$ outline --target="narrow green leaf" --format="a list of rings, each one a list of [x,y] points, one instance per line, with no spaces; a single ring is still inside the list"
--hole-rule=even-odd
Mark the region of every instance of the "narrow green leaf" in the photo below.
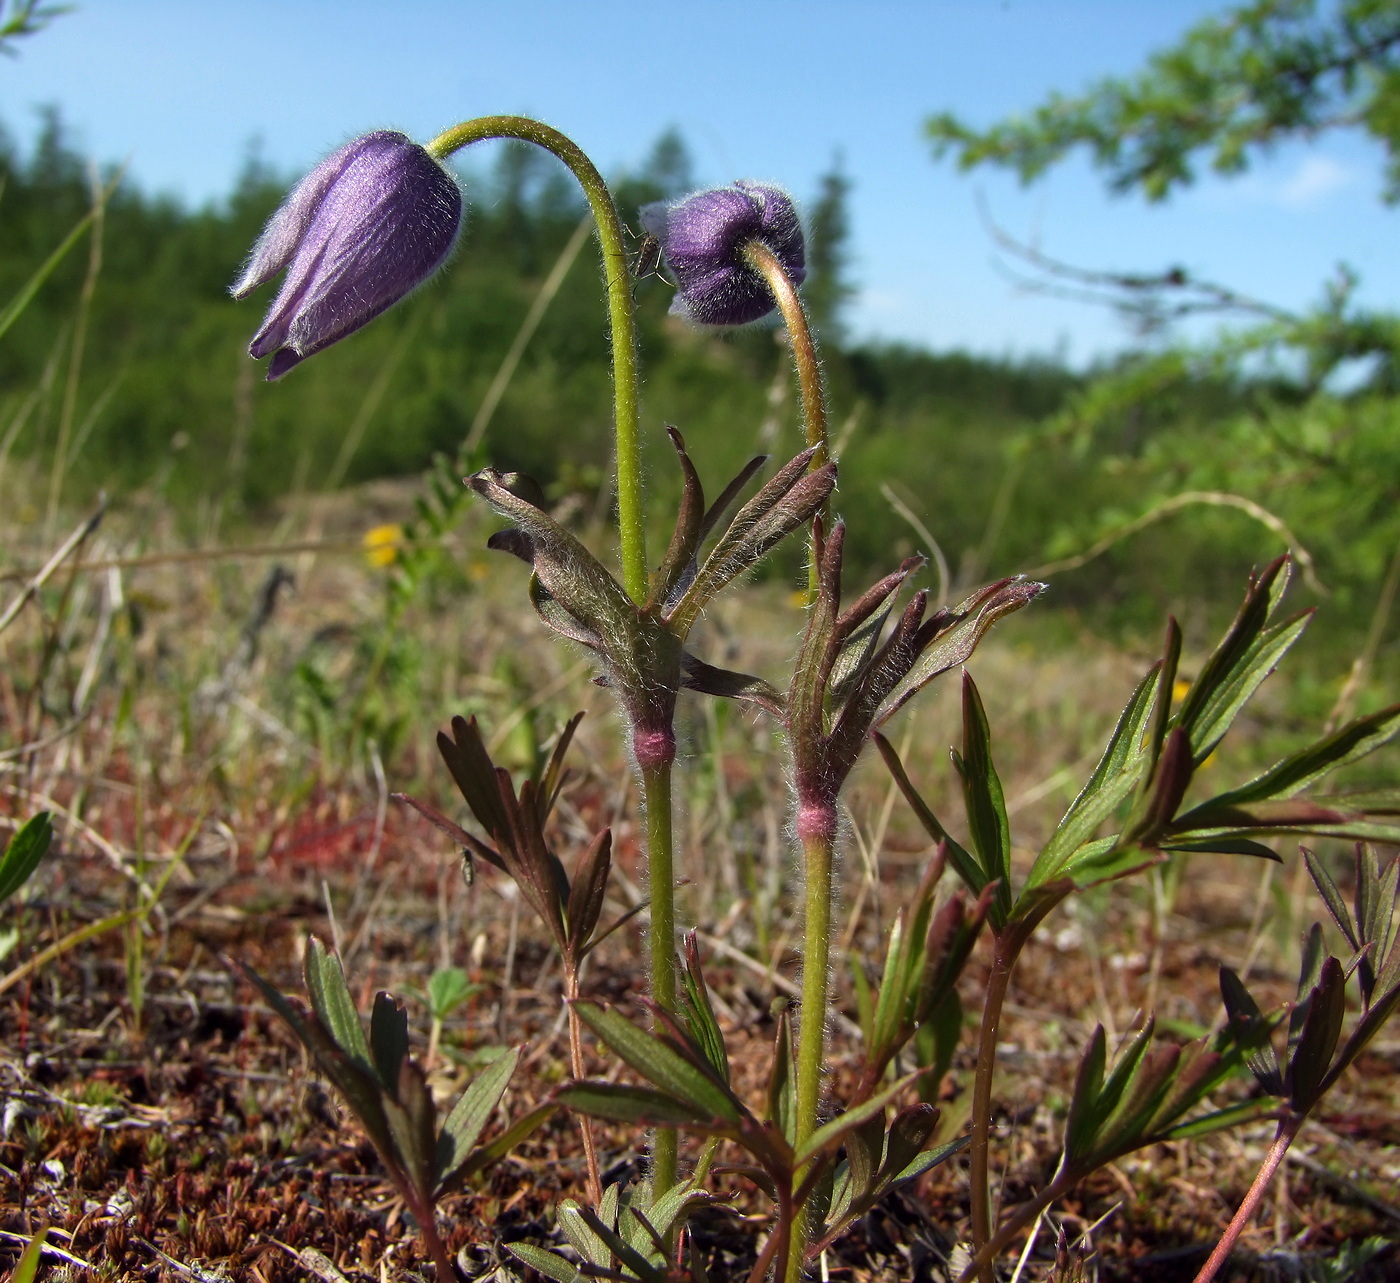
[[[699,1116],[737,1126],[743,1117],[743,1108],[729,1090],[710,1073],[693,1063],[660,1039],[634,1025],[619,1013],[588,1002],[577,1002],[573,1008],[599,1039],[641,1076],[667,1094],[688,1104]]]
[[[894,780],[919,821],[932,840],[946,845],[949,859],[958,875],[974,894],[979,894],[991,880],[973,855],[952,839],[912,784],[895,749],[881,732],[873,732],[873,739]]]
[[[394,1161],[395,1150],[383,1106],[384,1094],[373,1069],[367,1062],[361,1063],[347,1054],[315,1015],[310,1020],[285,997],[252,969],[235,962],[238,968],[258,990],[270,1007],[287,1025],[312,1055],[321,1070],[337,1088],[368,1134],[376,1149],[387,1164]]]
[[[0,859],[0,904],[15,893],[31,876],[51,845],[53,832],[50,812],[44,811],[35,815],[13,835]]]
[[[1400,890],[1400,856],[1393,857],[1382,873],[1377,852],[1369,845],[1357,849],[1357,871],[1355,892],[1356,918],[1363,943],[1374,945],[1371,955],[1361,962],[1363,993],[1368,1000],[1374,987],[1377,966],[1386,955],[1394,927],[1393,920]]]
[[[608,1245],[582,1217],[579,1203],[573,1199],[564,1199],[559,1204],[556,1218],[559,1229],[584,1261],[607,1270],[613,1267],[613,1254]],[[607,1195],[612,1205],[611,1210],[605,1213],[605,1223],[610,1225],[615,1223],[617,1212],[617,1185],[609,1185]]]
[[[484,1145],[477,1146],[463,1163],[441,1182],[437,1192],[439,1196],[455,1191],[467,1180],[494,1165],[536,1130],[556,1112],[558,1105],[552,1100],[544,1103],[517,1119],[503,1132]]]
[[[1083,890],[1128,876],[1163,860],[1160,847],[1146,848],[1134,842],[1123,846],[1117,836],[1085,844],[1061,866],[1060,881],[1069,880],[1077,890]],[[1025,888],[1015,908],[1016,917],[1022,916],[1028,909],[1034,896],[1048,888],[1044,884]]]
[[[794,1137],[796,1110],[796,1087],[792,1049],[792,1037],[790,1013],[785,1007],[778,1018],[774,1049],[767,1088],[768,1117],[790,1143]]]
[[[1180,659],[1182,635],[1175,617],[1169,616],[1162,660],[1158,666],[1154,705],[1146,742],[1146,778],[1151,779],[1157,768],[1168,733],[1173,695]]]
[[[436,1113],[434,1103],[421,1068],[410,1059],[405,1058],[400,1064],[398,1080],[394,1096],[384,1096],[383,1107],[396,1148],[404,1169],[423,1198],[430,1201],[435,1188],[436,1132]]]
[[[1280,600],[1289,578],[1289,562],[1286,556],[1275,560],[1258,576],[1251,575],[1245,598],[1232,624],[1203,667],[1187,694],[1177,715],[1177,724],[1193,732],[1193,746],[1196,739],[1195,729],[1202,720],[1208,705],[1214,705],[1214,712],[1219,713],[1222,688],[1227,687],[1248,665],[1248,657],[1259,641],[1260,635]]]
[[[1145,738],[1155,711],[1160,664],[1149,670],[1135,689],[1118,722],[1103,755],[1086,785],[1067,811],[1056,830],[1032,866],[1026,882],[1027,890],[1060,877],[1068,860],[1091,844],[1095,834],[1136,786],[1148,766]]]
[[[840,1114],[835,1118],[814,1130],[796,1150],[795,1165],[801,1166],[820,1153],[841,1143],[850,1132],[874,1116],[883,1119],[884,1109],[918,1077],[918,1070],[905,1076],[865,1101]]]
[[[401,1065],[409,1052],[408,1017],[404,1005],[387,992],[381,991],[376,996],[371,1016],[370,1041],[374,1064],[380,1081],[386,1090],[392,1092],[396,1089]]]
[[[526,1265],[554,1283],[588,1283],[588,1281],[571,1262],[560,1256],[537,1246],[521,1242],[508,1242],[503,1245],[506,1250]]]
[[[681,999],[686,1031],[700,1048],[710,1066],[721,1081],[728,1084],[730,1077],[730,1068],[724,1038],[712,1005],[701,964],[696,933],[692,931],[685,936],[685,961],[681,973]]]
[[[65,238],[20,288],[0,312],[0,336],[4,335],[24,311],[47,279],[87,231],[93,220],[96,211],[92,210],[77,222]],[[114,186],[108,186],[99,199],[103,201],[111,194]]]
[[[861,953],[853,950],[848,956],[859,1024],[862,1032],[863,1040],[868,1048],[874,1041],[874,1031],[873,1026],[875,1006],[869,979],[867,978]]]
[[[579,1080],[559,1089],[553,1095],[557,1102],[579,1113],[640,1126],[665,1126],[704,1129],[714,1118],[684,1101],[650,1088],[588,1080]]]
[[[43,1226],[33,1236],[26,1245],[11,1275],[11,1283],[32,1283],[36,1277],[49,1230],[49,1226]]]
[[[1102,1024],[1097,1024],[1078,1068],[1065,1127],[1064,1153],[1067,1161],[1072,1162],[1091,1152],[1096,1128],[1102,1120],[1098,1106],[1107,1061],[1106,1034]]]
[[[1292,1106],[1298,1113],[1307,1113],[1318,1099],[1340,1037],[1345,1011],[1345,979],[1340,962],[1335,957],[1328,957],[1322,967],[1317,986],[1312,992],[1307,1013],[1289,1064],[1288,1081]]]
[[[963,692],[963,755],[955,761],[963,781],[964,795],[973,846],[988,880],[998,879],[997,905],[1003,915],[1009,914],[1012,904],[1010,877],[1010,829],[1001,785],[992,759],[990,729],[980,695],[970,674],[964,671]]]
[[[667,1190],[648,1204],[646,1208],[646,1220],[655,1232],[664,1237],[669,1235],[674,1224],[685,1219],[694,1207],[710,1204],[713,1200],[709,1194],[687,1182],[683,1182]]]
[[[1209,694],[1196,717],[1188,721],[1185,708],[1179,716],[1179,723],[1190,731],[1194,765],[1198,768],[1218,745],[1241,710],[1308,626],[1313,612],[1308,611],[1264,631],[1246,651],[1218,687]]]
[[[885,963],[872,1020],[872,1027],[867,1042],[867,1056],[872,1059],[882,1059],[897,1047],[907,999],[914,978],[910,973],[910,962],[905,944],[905,913],[900,911],[891,925]]]
[[[1279,762],[1261,775],[1236,789],[1212,799],[1201,808],[1220,808],[1270,799],[1292,797],[1323,776],[1370,754],[1400,733],[1400,703],[1370,715],[1356,719],[1329,735]],[[1335,799],[1321,799],[1324,805],[1335,804]]]
[[[1240,1042],[1252,1042],[1260,1024],[1271,1025],[1235,971],[1222,965],[1219,974],[1220,988],[1232,1031]],[[1264,1039],[1246,1059],[1248,1068],[1263,1089],[1273,1096],[1281,1096],[1284,1092],[1283,1079],[1275,1052],[1271,1043]]]
[[[650,1260],[629,1243],[611,1227],[606,1224],[591,1207],[579,1206],[578,1213],[599,1238],[603,1240],[626,1268],[631,1270],[642,1283],[667,1283],[666,1270],[652,1264]]]
[[[1277,1114],[1279,1106],[1272,1098],[1260,1097],[1218,1110],[1174,1126],[1156,1135],[1153,1140],[1162,1142],[1194,1139],[1226,1128],[1243,1125]]]
[[[894,1189],[953,1157],[969,1145],[970,1137],[964,1136],[936,1148],[924,1151],[914,1157],[906,1166],[891,1177],[888,1188]]]
[[[315,1012],[323,1025],[343,1050],[367,1069],[372,1069],[374,1063],[361,1021],[347,986],[340,960],[327,951],[319,939],[313,936],[308,939],[304,965],[306,986]]]
[[[446,1118],[437,1140],[436,1150],[437,1160],[436,1165],[439,1183],[448,1180],[477,1144],[492,1114],[497,1107],[515,1070],[519,1055],[518,1049],[511,1049],[491,1062],[471,1081]]]
[[[1280,857],[1273,849],[1253,840],[1244,838],[1223,838],[1197,841],[1164,841],[1159,849],[1166,852],[1203,853],[1241,855],[1281,862]]]
[[[1150,1045],[1155,1023],[1150,1018],[1143,1028],[1133,1034],[1120,1052],[1116,1062],[1084,1114],[1084,1134],[1092,1139],[1095,1153],[1099,1147],[1099,1140],[1110,1119],[1119,1108],[1130,1083],[1134,1078]]]

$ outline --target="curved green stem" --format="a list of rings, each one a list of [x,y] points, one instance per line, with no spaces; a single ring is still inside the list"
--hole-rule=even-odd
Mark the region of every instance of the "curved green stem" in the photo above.
[[[648,877],[650,896],[649,947],[653,1001],[666,1011],[675,1011],[677,984],[675,942],[674,869],[672,819],[671,764],[667,762],[641,769],[641,793],[647,833]],[[661,1128],[656,1133],[653,1149],[653,1191],[658,1195],[675,1185],[678,1172],[678,1137],[675,1129]]]
[[[829,457],[825,392],[819,356],[806,312],[796,288],[776,254],[759,239],[745,244],[743,251],[746,261],[763,275],[774,297],[788,334],[800,391],[805,440],[808,447],[817,447],[810,466],[814,470],[824,466]],[[818,589],[818,570],[814,554],[809,562],[808,585],[809,600],[814,600]]]
[[[776,254],[763,241],[755,240],[746,244],[743,251],[747,262],[763,275],[773,294],[788,333],[800,389],[806,444],[818,448],[811,465],[814,470],[824,465],[828,458],[827,417],[824,386],[818,354],[804,306],[794,285]]]
[[[648,595],[639,439],[639,386],[636,324],[631,271],[624,243],[621,221],[606,182],[584,152],[565,135],[541,122],[518,116],[486,116],[454,126],[426,144],[427,151],[439,160],[469,145],[489,139],[513,139],[539,145],[563,162],[579,183],[592,209],[601,249],[610,316],[615,414],[617,489],[623,582],[629,595],[640,605]]]

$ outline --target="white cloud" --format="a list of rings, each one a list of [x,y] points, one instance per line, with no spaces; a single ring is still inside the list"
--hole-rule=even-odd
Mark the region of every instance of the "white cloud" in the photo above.
[[[1311,155],[1302,159],[1291,176],[1286,179],[1277,190],[1277,199],[1281,204],[1293,207],[1316,205],[1336,191],[1352,184],[1356,176],[1350,168],[1327,156]]]

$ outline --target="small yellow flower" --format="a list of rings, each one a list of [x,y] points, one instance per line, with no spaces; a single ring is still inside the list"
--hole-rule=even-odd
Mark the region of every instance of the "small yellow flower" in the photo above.
[[[1178,677],[1173,684],[1172,696],[1173,702],[1179,702],[1184,699],[1191,689],[1192,683],[1186,679]]]
[[[384,568],[393,565],[398,557],[400,547],[404,540],[404,530],[399,524],[390,523],[377,526],[367,531],[362,538],[362,546],[370,565],[377,568]]]

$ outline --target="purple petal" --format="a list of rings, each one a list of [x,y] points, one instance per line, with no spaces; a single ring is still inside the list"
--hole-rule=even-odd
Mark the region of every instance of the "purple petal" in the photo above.
[[[286,268],[327,192],[353,157],[389,144],[400,145],[411,142],[405,135],[392,131],[376,131],[350,141],[322,161],[297,184],[271,218],[253,248],[238,279],[229,289],[233,297],[241,299]]]
[[[298,234],[285,263],[287,276],[249,350],[255,358],[275,354],[267,376],[274,380],[309,355],[350,334],[409,293],[436,271],[450,254],[461,221],[462,199],[454,178],[421,147],[399,134],[380,132],[339,151],[335,173],[313,198],[289,200],[283,211],[294,208]],[[284,237],[285,227],[270,225],[264,239],[270,247]],[[269,249],[265,257],[270,264],[281,251]],[[261,244],[255,256],[262,271]]]

